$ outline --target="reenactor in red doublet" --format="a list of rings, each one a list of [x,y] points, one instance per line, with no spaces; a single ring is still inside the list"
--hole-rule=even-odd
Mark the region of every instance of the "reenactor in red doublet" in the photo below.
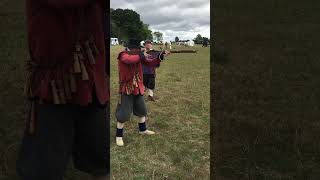
[[[119,79],[119,101],[116,110],[117,125],[116,140],[116,144],[119,146],[123,146],[123,131],[124,123],[129,120],[132,113],[139,118],[139,133],[145,135],[151,135],[155,134],[155,132],[148,130],[146,126],[146,118],[147,112],[143,98],[144,92],[142,65],[143,64],[147,66],[156,66],[160,64],[162,58],[150,58],[149,55],[141,51],[140,41],[132,39],[130,39],[128,44],[126,50],[119,53],[118,59]]]
[[[26,13],[28,42],[30,58],[27,62],[27,71],[25,93],[32,104],[17,163],[17,173],[23,180],[51,180],[62,179],[69,160],[72,155],[75,168],[90,174],[96,179],[106,179],[109,173],[108,160],[109,145],[108,141],[109,137],[107,106],[109,101],[108,78],[106,72],[106,61],[103,25],[106,21],[104,17],[107,12],[105,1],[97,0],[26,0]]]

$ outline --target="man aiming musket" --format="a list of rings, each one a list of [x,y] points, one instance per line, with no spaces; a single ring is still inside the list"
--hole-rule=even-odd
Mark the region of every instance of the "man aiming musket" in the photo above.
[[[147,112],[145,104],[143,97],[144,93],[143,79],[142,68],[142,64],[149,66],[159,66],[161,61],[164,60],[164,56],[170,52],[166,51],[155,58],[145,52],[141,51],[140,41],[134,39],[130,39],[127,45],[125,50],[119,53],[118,58],[119,82],[119,99],[115,114],[117,119],[116,140],[116,145],[120,146],[124,145],[123,139],[124,127],[125,122],[129,121],[132,113],[139,118],[138,126],[139,130],[139,134],[144,135],[152,135],[156,132],[147,129],[146,122],[146,118]]]
[[[158,66],[152,66],[142,65],[143,75],[143,83],[145,87],[146,92],[148,92],[148,100],[153,101],[155,101],[154,94],[155,82],[156,72],[156,68],[159,68],[160,64],[156,65]],[[152,49],[152,43],[150,40],[146,40],[144,44],[145,50],[146,51],[151,51]],[[157,58],[158,56],[154,57]]]
[[[154,96],[155,81],[156,75],[156,68],[159,68],[160,64],[157,66],[150,66],[142,65],[143,75],[143,83],[148,93],[148,100],[153,101],[153,102],[157,100],[156,99]],[[157,51],[152,49],[152,43],[150,40],[146,40],[144,44],[146,53],[149,55],[154,58],[160,58],[162,54],[166,54],[177,53],[195,53],[198,51],[192,50],[176,50],[166,51],[160,50],[162,51]]]

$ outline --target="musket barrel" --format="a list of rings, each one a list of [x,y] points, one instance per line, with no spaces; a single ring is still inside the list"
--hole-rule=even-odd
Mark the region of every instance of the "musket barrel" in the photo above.
[[[159,57],[159,55],[164,53],[164,51],[148,50],[150,51],[147,51],[145,52],[155,58]],[[197,51],[195,50],[173,50],[168,52],[172,53],[197,53]]]
[[[173,53],[197,53],[197,51],[195,50],[173,50],[169,52]]]

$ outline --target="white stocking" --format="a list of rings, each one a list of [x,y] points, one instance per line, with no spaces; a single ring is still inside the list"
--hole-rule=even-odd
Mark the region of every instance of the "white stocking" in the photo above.
[[[149,95],[153,97],[154,95],[154,93],[152,89],[149,89]]]
[[[117,122],[117,128],[119,129],[123,129],[124,125],[124,123]]]
[[[142,123],[146,121],[146,116],[142,116],[144,117],[139,117],[139,123]]]

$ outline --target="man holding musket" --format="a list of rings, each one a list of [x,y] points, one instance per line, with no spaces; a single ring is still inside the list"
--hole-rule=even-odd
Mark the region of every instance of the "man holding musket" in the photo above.
[[[142,64],[143,76],[143,83],[145,87],[146,92],[148,92],[148,100],[153,101],[155,101],[154,94],[155,84],[156,72],[156,68],[157,68],[161,65],[159,64],[155,65],[157,66],[149,66]],[[149,51],[152,50],[152,43],[150,40],[146,40],[144,44],[145,50],[145,51]]]
[[[138,126],[139,130],[139,134],[144,135],[152,135],[156,132],[147,129],[146,122],[146,118],[147,112],[145,104],[143,97],[144,93],[143,77],[142,68],[142,64],[148,66],[159,66],[161,61],[164,59],[164,55],[169,53],[167,50],[157,56],[158,57],[153,57],[147,54],[146,51],[141,51],[140,41],[135,39],[130,39],[127,45],[125,50],[119,53],[118,58],[119,82],[119,99],[118,104],[116,110],[117,125],[116,134],[116,143],[119,147],[124,145],[123,139],[124,127],[125,122],[129,121],[132,113],[139,118]]]

